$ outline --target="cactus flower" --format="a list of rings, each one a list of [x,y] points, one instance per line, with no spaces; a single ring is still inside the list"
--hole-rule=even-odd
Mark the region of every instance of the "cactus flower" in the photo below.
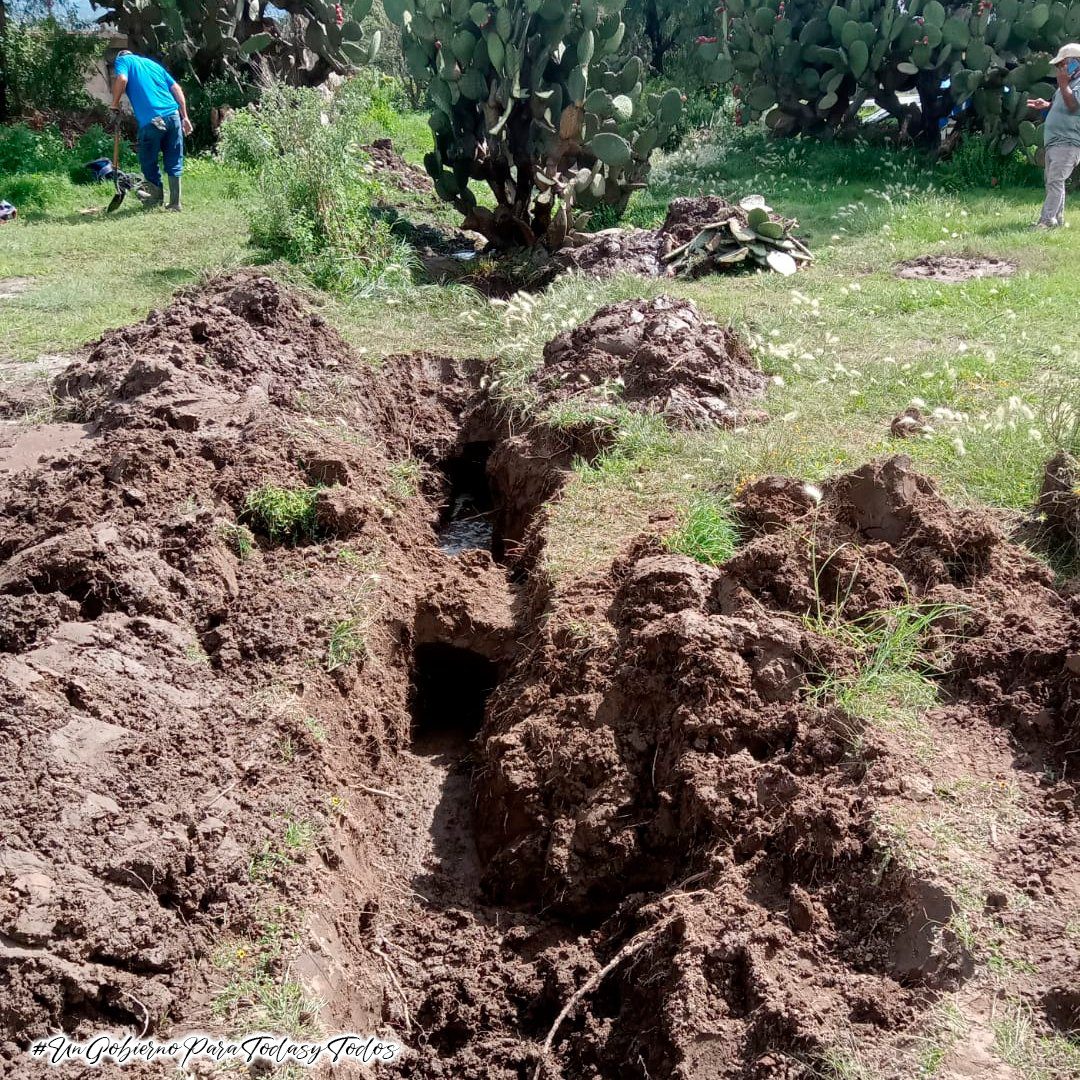
[[[344,14],[343,9],[340,3],[335,4],[335,21],[338,28],[342,27],[344,23]]]
[[[714,36],[707,36],[703,35],[696,38],[696,45],[712,44],[718,42],[718,37]]]

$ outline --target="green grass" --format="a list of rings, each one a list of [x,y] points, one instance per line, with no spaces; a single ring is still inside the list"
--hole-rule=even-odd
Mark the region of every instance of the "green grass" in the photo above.
[[[284,488],[268,483],[250,492],[245,499],[244,516],[274,542],[294,543],[315,538],[317,529],[315,503],[320,487]]]
[[[233,173],[208,160],[190,159],[185,166],[184,212],[178,215],[160,211],[144,212],[131,195],[114,215],[103,214],[113,190],[107,185],[73,186],[64,173],[47,174],[56,189],[56,201],[44,213],[0,227],[0,278],[30,277],[30,286],[17,296],[0,301],[0,360],[36,360],[40,355],[69,352],[109,329],[139,320],[153,307],[164,305],[179,286],[193,284],[206,273],[251,261],[246,244],[247,229],[241,201],[231,195],[236,183]]]
[[[825,672],[812,690],[811,697],[819,705],[833,704],[853,722],[851,739],[858,750],[864,725],[902,733],[928,751],[929,734],[921,715],[937,701],[937,689],[931,677],[936,667],[921,654],[925,639],[936,623],[959,614],[963,609],[944,605],[922,606],[903,605],[850,621],[841,619],[845,598],[830,598],[828,610],[819,603],[817,611],[809,614],[806,621],[815,631],[832,637],[855,650],[860,657],[857,670],[851,674],[837,675]]]
[[[707,565],[718,566],[727,561],[735,553],[739,537],[727,503],[709,495],[699,495],[692,500],[678,529],[665,538],[664,545],[671,552],[687,555]]]

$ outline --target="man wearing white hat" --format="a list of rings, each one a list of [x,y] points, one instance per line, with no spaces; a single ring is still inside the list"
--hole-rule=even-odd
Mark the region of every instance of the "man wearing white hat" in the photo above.
[[[1080,161],[1080,43],[1071,43],[1063,46],[1051,61],[1057,72],[1058,89],[1051,100],[1033,99],[1027,104],[1037,110],[1050,108],[1044,122],[1044,165],[1046,196],[1038,223],[1034,228],[1053,228],[1064,224],[1065,184]]]

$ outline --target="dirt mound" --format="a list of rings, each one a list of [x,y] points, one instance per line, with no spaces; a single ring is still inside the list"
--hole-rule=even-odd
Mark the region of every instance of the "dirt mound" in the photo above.
[[[1006,260],[994,257],[970,256],[925,255],[900,263],[896,268],[897,276],[904,279],[929,280],[951,283],[982,277],[1008,277],[1016,273],[1016,265]]]
[[[385,174],[388,182],[403,191],[418,193],[427,193],[433,191],[433,183],[425,171],[405,161],[397,151],[389,138],[383,138],[361,147],[369,156],[377,172]]]
[[[468,366],[426,357],[388,359],[389,378],[357,359],[321,318],[267,277],[242,273],[188,294],[136,326],[108,334],[54,383],[58,405],[82,417],[79,441],[12,463],[0,523],[0,813],[7,825],[0,852],[0,1053],[12,1075],[35,1073],[20,1044],[47,1031],[162,1030],[160,1017],[181,1028],[256,1025],[251,986],[330,1001],[346,1026],[382,1027],[382,968],[360,940],[364,928],[337,920],[345,887],[349,905],[379,905],[367,857],[384,831],[378,772],[410,738],[410,669],[401,652],[420,607],[428,640],[486,635],[485,653],[505,663],[506,609],[490,599],[491,556],[447,561],[436,549],[437,503],[403,489],[398,464],[449,451],[462,403],[476,391]],[[282,545],[247,508],[249,494],[266,486],[314,492],[310,532],[298,546]],[[319,928],[313,937],[294,916],[272,916],[275,903]],[[291,970],[283,967],[282,943],[294,938]]]
[[[0,1006],[0,1058],[6,1076],[38,1076],[24,1043],[48,1031],[243,1031],[302,1024],[380,1034],[408,1047],[397,1073],[420,1080],[543,1077],[801,1077],[852,1038],[892,1065],[896,1033],[971,974],[977,941],[959,917],[992,925],[997,958],[1057,1025],[1073,1017],[1078,946],[1064,928],[1080,892],[1071,757],[1080,747],[1080,604],[1055,594],[1048,573],[979,512],[952,507],[900,457],[816,486],[776,476],[746,486],[737,507],[745,544],[723,568],[704,567],[643,536],[603,575],[552,587],[540,572],[518,584],[544,542],[542,503],[591,437],[540,425],[512,430],[480,393],[482,366],[423,354],[365,364],[300,300],[257,272],[212,281],[135,327],[108,334],[54,384],[60,407],[80,416],[81,437],[8,471],[0,522]],[[619,379],[629,404],[696,424],[706,397],[761,392],[739,343],[678,300],[613,306],[552,343],[544,375],[553,405],[572,398],[574,365],[596,390]],[[941,609],[922,645],[942,698],[896,724],[852,714],[835,688],[867,668],[867,654],[846,629],[870,613],[907,604]],[[490,485],[493,550],[439,551],[443,508]],[[954,806],[977,803],[970,858],[952,878],[931,839],[966,842]]]
[[[1062,449],[1046,463],[1038,503],[1038,509],[1044,517],[1046,524],[1059,541],[1073,551],[1080,552],[1080,461]]]
[[[767,381],[734,330],[722,327],[701,315],[694,303],[663,296],[650,301],[628,300],[604,306],[589,320],[556,336],[544,349],[544,362],[533,377],[543,408],[579,408],[587,414],[622,402],[635,411],[663,415],[673,427],[690,428],[732,424],[747,416],[739,407],[749,399],[762,396]]]
[[[1041,849],[1039,878],[1004,825],[986,876],[955,881],[916,858],[896,858],[885,821],[951,778],[949,766],[929,768],[908,731],[853,716],[822,688],[829,679],[854,679],[868,664],[839,626],[905,604],[937,606],[942,613],[925,645],[929,656],[941,656],[943,705],[929,713],[936,737],[988,747],[964,761],[986,784],[1017,755],[1032,775],[1055,775],[1075,747],[1078,680],[1067,664],[1080,645],[1080,611],[1053,592],[1051,576],[978,512],[951,507],[902,457],[814,486],[773,477],[748,485],[737,508],[747,543],[724,568],[707,568],[644,539],[600,583],[565,596],[538,634],[521,669],[495,692],[483,741],[478,820],[488,894],[596,924],[600,956],[616,960],[589,1007],[566,1022],[558,1052],[564,1075],[781,1077],[805,1075],[803,1063],[826,1056],[839,1034],[861,1048],[882,1047],[939,991],[971,975],[970,947],[950,930],[962,889],[1008,890],[1035,897],[1038,919],[1010,912],[1001,921],[1045,958],[1060,927],[1053,905],[1078,899],[1077,852]],[[1026,811],[1059,838],[1077,793],[1068,782],[1028,783]],[[1045,960],[1061,979],[1076,957]]]

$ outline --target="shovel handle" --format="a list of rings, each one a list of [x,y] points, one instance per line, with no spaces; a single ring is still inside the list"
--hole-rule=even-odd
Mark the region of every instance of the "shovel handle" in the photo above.
[[[120,126],[118,117],[114,129],[114,138],[112,164],[114,171],[118,169],[119,159]]]

